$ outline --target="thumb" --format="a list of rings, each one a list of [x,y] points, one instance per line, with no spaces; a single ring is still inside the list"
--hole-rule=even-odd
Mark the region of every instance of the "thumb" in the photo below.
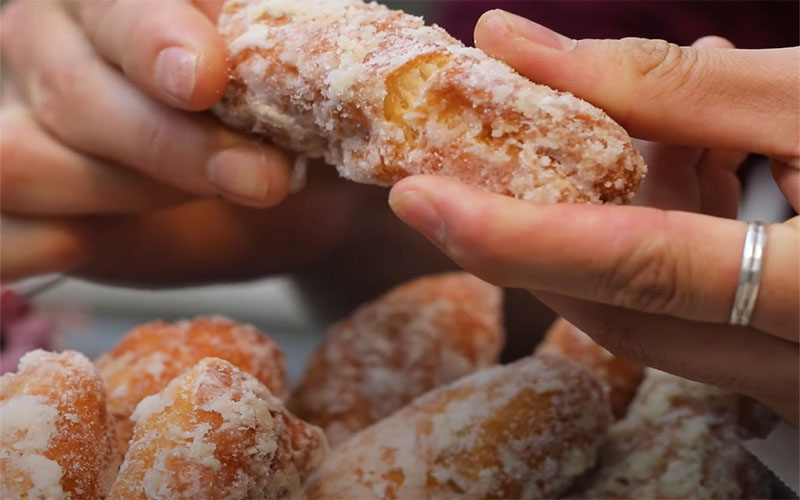
[[[800,155],[800,136],[797,113],[800,102],[800,49],[743,50],[712,47],[680,47],[662,40],[631,38],[616,40],[572,40],[524,18],[503,11],[495,10],[486,13],[478,22],[475,32],[476,45],[491,55],[503,60],[534,81],[574,94],[602,108],[637,137],[676,144],[748,151],[796,160]]]

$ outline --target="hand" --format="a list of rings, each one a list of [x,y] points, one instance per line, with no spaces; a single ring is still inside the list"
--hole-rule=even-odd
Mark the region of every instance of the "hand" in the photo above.
[[[37,273],[103,266],[97,261],[119,260],[130,270],[131,249],[149,246],[141,238],[162,239],[164,244],[182,238],[214,248],[213,235],[185,237],[194,231],[185,225],[202,217],[232,217],[235,227],[254,225],[238,221],[240,216],[252,220],[255,213],[217,201],[202,202],[203,209],[186,208],[200,198],[221,197],[243,206],[266,207],[279,203],[288,193],[291,161],[282,150],[228,130],[211,117],[194,111],[206,109],[222,97],[228,80],[224,45],[211,22],[222,1],[149,2],[18,0],[0,10],[1,43],[4,68],[0,186],[0,204],[3,216],[1,278],[14,279]],[[108,228],[136,227],[138,240],[117,231],[111,238]],[[182,217],[160,217],[156,214],[178,210]],[[149,220],[160,219],[157,233]]]
[[[358,303],[417,273],[442,269],[444,259],[419,236],[396,219],[386,207],[384,189],[341,181],[333,168],[322,165],[309,167],[309,187],[281,202],[288,192],[290,158],[272,146],[229,131],[210,117],[192,111],[207,109],[223,95],[228,78],[223,43],[212,24],[223,0],[173,1],[91,1],[17,0],[0,10],[3,71],[0,200],[2,210],[0,276],[5,281],[48,272],[61,272],[119,284],[138,285],[177,285],[236,279],[252,279],[266,274],[303,272],[302,285],[337,318]],[[189,49],[189,55],[182,56],[178,48]],[[192,71],[192,52],[198,57]]]
[[[663,165],[664,152],[691,154],[693,150],[659,146],[662,164],[653,171],[655,179],[674,178],[670,189],[642,188],[649,200],[660,208],[572,205],[540,206],[472,189],[446,178],[418,177],[405,179],[393,188],[389,201],[396,214],[420,231],[460,265],[495,284],[526,289],[617,354],[687,378],[717,385],[758,398],[791,422],[798,423],[798,338],[800,327],[800,219],[770,226],[758,300],[749,327],[727,325],[738,280],[746,223],[724,218],[733,216],[739,190],[732,175],[738,155],[715,150],[752,151],[770,156],[776,180],[794,209],[800,208],[800,135],[797,114],[800,91],[797,49],[753,51],[713,48],[682,48],[659,41],[630,39],[572,41],[524,19],[495,11],[483,16],[475,31],[479,47],[511,64],[524,75],[559,89],[569,91],[603,108],[635,136],[684,146],[715,148],[691,159],[692,172],[682,184]],[[678,195],[688,185],[692,195]],[[666,210],[674,208],[702,213]]]

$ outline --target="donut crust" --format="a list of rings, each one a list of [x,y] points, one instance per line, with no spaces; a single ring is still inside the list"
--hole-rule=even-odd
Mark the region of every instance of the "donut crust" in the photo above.
[[[647,169],[627,133],[602,111],[575,97],[534,83],[478,49],[466,47],[437,26],[426,26],[421,18],[357,0],[227,0],[218,21],[218,29],[228,45],[231,66],[230,83],[222,101],[213,111],[231,127],[264,136],[283,146],[313,158],[325,158],[344,178],[363,183],[390,185],[413,173],[449,176],[485,190],[535,202],[629,203]]]

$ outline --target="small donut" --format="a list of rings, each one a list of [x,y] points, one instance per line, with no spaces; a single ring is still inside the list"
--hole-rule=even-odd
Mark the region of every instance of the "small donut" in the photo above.
[[[359,182],[388,186],[412,174],[431,174],[452,177],[486,190],[536,202],[629,203],[647,169],[627,133],[603,112],[578,98],[534,83],[477,49],[467,47],[436,26],[426,26],[421,18],[358,0],[230,0],[223,5],[217,28],[228,45],[231,70],[227,93],[213,111],[231,127],[268,137],[280,145],[336,166],[341,176]]]
[[[494,499],[554,498],[567,488],[575,478],[593,465],[611,417],[607,396],[597,379],[576,364],[557,356],[537,355],[507,365],[485,369],[423,395],[406,407],[357,434],[333,451],[307,485],[306,491],[310,499],[431,499],[435,498]]]
[[[609,397],[615,417],[620,418],[624,415],[644,375],[644,366],[632,361],[615,356],[601,346],[597,344],[586,334],[563,318],[559,318],[553,324],[538,347],[536,352],[545,352],[563,356],[578,363],[602,381],[609,391]]]
[[[770,478],[764,466],[741,446],[742,440],[765,436],[776,420],[774,414],[751,399],[655,370],[649,369],[625,417],[611,427],[607,443],[602,450],[598,469],[569,497],[595,499],[654,498],[689,499],[702,498],[729,499],[757,499],[770,498]]]
[[[18,372],[0,376],[0,499],[90,499],[105,498],[119,464],[112,422],[107,412],[104,384],[91,361],[81,354],[73,351],[58,353],[34,350],[21,357]]]
[[[132,434],[133,424],[129,418],[135,407],[144,397],[157,393],[173,379],[205,357],[215,357],[224,359],[254,376],[268,387],[272,393],[281,398],[287,396],[288,386],[284,356],[279,346],[267,336],[252,326],[235,322],[224,317],[200,317],[190,320],[173,323],[155,322],[140,325],[126,334],[113,349],[99,358],[96,365],[107,386],[109,409],[115,420],[122,455]]]
[[[328,448],[323,431],[292,416],[278,399],[257,379],[224,360],[213,358],[206,358],[167,385],[160,393],[142,399],[131,418],[136,421],[133,438],[110,494],[111,499],[227,500],[300,498],[302,494],[304,481],[322,460]]]
[[[300,417],[325,429],[332,446],[338,445],[356,432],[399,409],[421,394],[476,370],[496,363],[504,341],[500,289],[466,273],[446,273],[422,278],[402,284],[372,302],[360,307],[347,318],[331,327],[321,345],[311,357],[301,380],[290,397],[289,408]]]

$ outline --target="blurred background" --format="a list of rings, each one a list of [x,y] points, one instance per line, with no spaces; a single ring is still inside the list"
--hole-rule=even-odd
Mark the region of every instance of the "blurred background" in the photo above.
[[[93,357],[109,349],[123,333],[135,325],[156,319],[170,320],[202,314],[220,314],[255,325],[272,336],[286,352],[291,376],[295,377],[302,368],[304,360],[333,318],[344,316],[357,302],[376,295],[376,287],[362,294],[351,294],[351,300],[336,305],[325,316],[314,313],[320,302],[307,300],[292,277],[282,276],[245,283],[223,284],[169,290],[131,289],[67,279],[37,294],[35,302],[58,325],[55,347],[77,349]],[[439,24],[466,43],[472,45],[472,28],[480,14],[492,8],[502,8],[525,16],[574,38],[636,36],[665,39],[686,46],[701,36],[713,34],[726,37],[742,48],[780,47],[798,45],[798,2],[794,1],[515,1],[448,1],[388,1],[389,6],[425,16],[426,20]],[[792,215],[773,182],[762,157],[751,157],[741,173],[746,188],[739,218],[750,220],[781,221]],[[534,320],[510,328],[507,359],[529,353],[553,317],[528,297],[514,296],[518,308],[527,309]],[[21,291],[31,290],[51,278],[46,277],[14,285]],[[335,294],[337,287],[346,287],[351,284],[331,276],[327,284]],[[390,283],[378,287],[385,290]]]

